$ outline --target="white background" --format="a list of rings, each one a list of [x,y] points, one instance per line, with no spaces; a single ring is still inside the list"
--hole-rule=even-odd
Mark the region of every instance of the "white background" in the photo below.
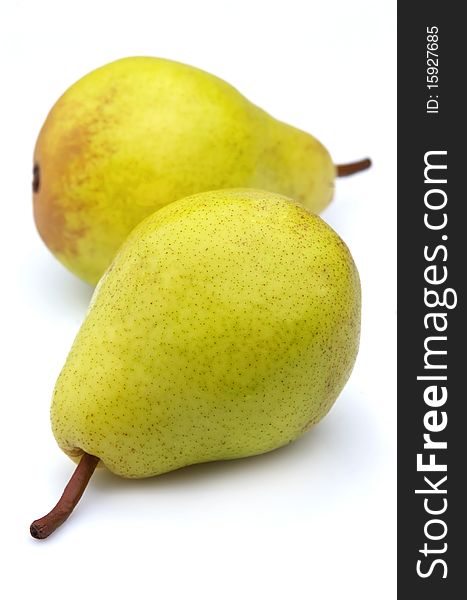
[[[395,416],[395,215],[395,1],[352,0],[233,2],[210,0],[36,2],[2,2],[0,21],[2,95],[0,117],[1,264],[2,284],[0,293],[2,398],[1,445],[2,479],[0,595],[7,598],[68,598],[255,599],[298,598],[395,599]],[[163,56],[198,66],[227,80],[270,114],[310,132],[322,140],[338,163],[371,156],[375,164],[370,172],[338,181],[335,201],[322,215],[348,243],[360,270],[363,292],[362,347],[351,379],[327,419],[296,443],[264,456],[231,462],[197,466],[148,480],[126,481],[98,471],[70,521],[43,543],[28,537],[29,522],[51,509],[72,471],[72,463],[60,452],[51,434],[48,411],[53,385],[90,300],[91,289],[68,272],[45,249],[34,228],[31,207],[31,158],[36,135],[51,105],[68,86],[91,69],[117,58],[137,54]]]

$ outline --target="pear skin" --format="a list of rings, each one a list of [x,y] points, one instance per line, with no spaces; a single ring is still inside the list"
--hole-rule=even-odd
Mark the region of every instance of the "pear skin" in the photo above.
[[[108,469],[123,477],[149,477],[195,463],[243,457],[266,452],[294,440],[327,414],[351,372],[358,348],[360,320],[360,290],[358,274],[347,247],[329,226],[298,204],[275,194],[249,190],[225,190],[189,197],[165,207],[142,222],[128,238],[96,290],[86,317],[55,387],[51,413],[53,431],[60,447],[72,458],[86,453],[97,456]]]
[[[235,89],[220,79],[201,70],[168,60],[148,57],[132,57],[113,62],[90,73],[69,88],[51,110],[39,134],[34,153],[33,208],[38,231],[51,252],[70,270],[91,284],[96,283],[131,230],[147,216],[173,201],[195,193],[222,188],[243,187],[259,188],[284,194],[302,203],[313,212],[320,212],[332,199],[336,169],[327,150],[313,136],[278,121],[251,103]]]

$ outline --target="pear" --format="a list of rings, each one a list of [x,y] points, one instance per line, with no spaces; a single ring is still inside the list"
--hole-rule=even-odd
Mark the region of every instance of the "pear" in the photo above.
[[[113,62],[92,72],[70,87],[51,110],[39,134],[34,153],[33,202],[35,220],[39,233],[50,250],[66,267],[91,284],[96,283],[131,230],[146,217],[161,207],[185,196],[219,188],[256,187],[290,196],[315,212],[321,211],[332,199],[336,169],[325,147],[310,135],[276,120],[244,98],[238,91],[220,79],[198,69],[168,60],[148,57],[132,57]],[[339,174],[344,175],[369,166],[367,160],[340,167]]]
[[[239,189],[203,193],[177,201],[148,217],[129,236],[95,290],[87,316],[75,340],[54,391],[51,410],[52,430],[61,449],[80,464],[64,500],[46,517],[35,522],[30,530],[35,537],[45,537],[71,513],[98,461],[115,474],[128,478],[146,478],[196,463],[239,458],[264,453],[294,441],[327,414],[350,375],[358,351],[360,324],[360,284],[357,270],[345,243],[321,218],[308,212],[302,205],[277,194],[262,191]]]

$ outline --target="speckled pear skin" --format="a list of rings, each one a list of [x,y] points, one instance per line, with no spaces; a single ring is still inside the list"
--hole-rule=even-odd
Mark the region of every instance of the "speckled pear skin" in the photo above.
[[[360,288],[358,272],[346,245],[326,223],[297,203],[268,192],[238,189],[204,193],[177,201],[148,217],[132,233],[97,286],[87,315],[56,384],[51,411],[53,431],[59,446],[75,460],[83,451],[98,456],[108,469],[124,477],[148,477],[195,463],[249,456],[275,449],[299,437],[328,412],[350,375],[358,351],[360,324]]]
[[[302,202],[315,213],[321,211],[332,198],[336,171],[328,152],[313,136],[278,121],[251,103],[235,89],[220,79],[198,69],[169,60],[147,57],[130,57],[106,65],[92,72],[70,87],[51,110],[39,134],[34,153],[35,172],[33,202],[35,220],[39,233],[50,250],[66,267],[91,284],[96,283],[131,230],[147,216],[173,201],[195,193],[223,188],[254,187],[284,194]]]

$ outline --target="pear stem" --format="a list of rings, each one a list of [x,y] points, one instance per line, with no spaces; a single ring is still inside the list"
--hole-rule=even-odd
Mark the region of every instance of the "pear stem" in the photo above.
[[[42,539],[46,538],[56,530],[71,514],[81,497],[99,461],[97,457],[84,453],[64,491],[56,506],[45,516],[33,522],[30,527],[31,536],[37,539]]]
[[[351,163],[339,165],[336,166],[337,174],[338,177],[342,177],[351,175],[366,169],[370,167],[372,163],[371,159],[367,158],[362,160]]]

